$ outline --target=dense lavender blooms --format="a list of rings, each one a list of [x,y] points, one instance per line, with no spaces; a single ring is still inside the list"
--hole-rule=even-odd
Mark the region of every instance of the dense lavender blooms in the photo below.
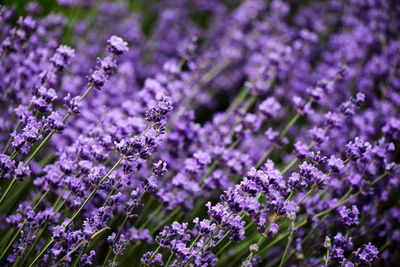
[[[400,122],[400,4],[391,0],[368,1],[356,0],[298,1],[230,0],[100,1],[48,0],[49,6],[15,0],[0,8],[0,220],[0,266],[324,266],[397,266],[400,258],[399,158]]]
[[[347,208],[344,206],[340,207],[339,210],[340,218],[342,223],[347,226],[353,226],[359,224],[359,218],[358,220],[359,212],[359,211],[355,205],[354,204],[351,208]]]

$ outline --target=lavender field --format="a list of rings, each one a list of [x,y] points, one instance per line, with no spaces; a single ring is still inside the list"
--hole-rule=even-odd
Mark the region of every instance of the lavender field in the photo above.
[[[277,266],[400,266],[400,2],[396,0],[50,0],[35,1],[0,1],[0,95],[0,266],[156,266],[195,267],[220,266],[226,267]]]

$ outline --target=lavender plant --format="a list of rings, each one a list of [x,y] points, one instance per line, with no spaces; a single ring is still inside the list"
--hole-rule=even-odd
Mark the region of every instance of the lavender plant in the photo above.
[[[239,0],[91,1],[58,0],[52,11],[33,2],[22,6],[0,6],[0,113],[0,262],[1,266],[344,266],[396,266],[400,259],[399,161],[400,117],[400,5],[394,0],[366,1],[362,0],[328,1]]]

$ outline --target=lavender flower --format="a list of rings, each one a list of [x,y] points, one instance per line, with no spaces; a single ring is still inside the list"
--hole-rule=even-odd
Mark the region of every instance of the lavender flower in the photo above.
[[[4,222],[0,230],[0,264],[18,266],[222,266],[262,266],[272,264],[283,266],[356,266],[373,265],[396,266],[400,240],[398,198],[399,185],[400,75],[399,8],[394,1],[307,1],[257,0],[231,1],[148,1],[152,8],[133,7],[125,1],[93,1],[59,0],[60,6],[80,13],[74,19],[34,3],[24,5],[1,7],[0,84],[0,217]]]
[[[350,226],[358,225],[359,224],[359,220],[358,218],[359,212],[358,208],[354,205],[350,208],[347,208],[344,206],[341,207],[339,211],[340,216],[341,218],[341,222],[345,225],[349,227]]]
[[[364,264],[371,265],[371,264],[374,260],[378,258],[378,254],[379,254],[378,250],[375,246],[370,243],[369,243],[365,245],[364,245],[363,249],[358,249],[354,252],[353,253],[356,259],[356,262],[359,264]]]
[[[69,65],[71,60],[75,55],[75,50],[65,45],[62,45],[58,47],[55,54],[50,58],[50,62],[54,64],[53,65],[58,71],[62,71],[65,67]]]
[[[110,52],[116,55],[119,55],[127,51],[128,51],[128,45],[121,37],[115,36],[110,36],[112,37],[108,40],[108,44],[109,44],[107,48]]]

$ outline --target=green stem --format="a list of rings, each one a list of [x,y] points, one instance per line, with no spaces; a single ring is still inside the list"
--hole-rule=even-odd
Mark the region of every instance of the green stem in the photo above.
[[[12,211],[12,209],[18,201],[19,197],[22,193],[28,189],[31,184],[29,180],[24,180],[19,186],[15,188],[9,193],[7,198],[4,201],[1,206],[1,211],[0,213],[6,214],[10,214]],[[40,196],[35,196],[34,201],[36,201],[39,197]]]
[[[33,208],[33,210],[36,210],[40,204],[49,193],[50,191],[50,189],[49,189],[43,194],[42,195],[38,201]]]
[[[135,250],[137,246],[138,248],[138,244],[132,244],[128,249],[127,253],[125,253],[125,255],[122,261],[121,262],[121,266],[127,266],[127,264],[124,264],[129,260],[131,260],[130,255],[136,255]],[[126,256],[127,255],[129,256]],[[103,265],[104,267],[104,264]]]
[[[282,240],[287,236],[290,234],[288,233],[284,233],[284,234],[277,236],[272,242],[268,243],[266,247],[265,247],[260,251],[260,255],[264,255],[270,248],[274,246]],[[304,225],[306,223],[304,222],[300,225]],[[297,227],[299,227],[298,225]]]
[[[113,258],[111,266],[114,266],[115,261],[116,263],[117,254],[115,254]]]
[[[56,157],[56,155],[52,153],[48,153],[39,163],[39,164],[41,167],[45,167],[52,159]]]
[[[199,233],[189,247],[190,250],[195,244],[201,237],[201,236]]]
[[[6,198],[10,192],[13,186],[16,182],[16,178],[13,178],[10,183],[7,187],[5,191],[1,197],[0,200],[0,206]]]
[[[231,62],[230,60],[225,60],[220,63],[216,65],[208,72],[202,77],[201,82],[202,84],[206,84],[212,80],[224,70]]]
[[[5,255],[6,257],[6,255],[8,251],[19,235],[20,231],[22,230],[26,223],[26,220],[25,220],[17,231],[14,235],[11,240],[3,251],[0,257],[0,263],[3,259]]]
[[[11,152],[10,157],[13,161],[16,157],[17,155],[18,154],[16,150],[14,149],[12,153]]]
[[[42,141],[36,148],[26,161],[25,161],[23,166],[25,167],[29,165],[29,164],[40,150],[44,146],[54,133],[54,131],[51,131]],[[4,193],[1,197],[0,201],[0,205],[1,205],[6,197],[7,197],[11,190],[17,180],[17,179],[14,175],[14,177]]]
[[[6,234],[3,235],[1,239],[0,246],[0,250],[2,250],[4,243],[10,238],[13,233],[14,229],[13,228],[9,228]]]
[[[271,144],[271,146],[262,157],[256,164],[255,167],[257,169],[262,165],[269,156],[273,150],[273,146]]]
[[[246,261],[250,261],[252,258],[254,254],[253,250],[248,256],[246,259]],[[261,236],[258,241],[257,244],[258,248],[260,246],[263,240],[263,237]]]
[[[283,138],[294,124],[301,116],[299,113],[296,113],[296,114],[291,120],[285,127],[282,131],[280,135],[279,134],[279,138]]]
[[[75,213],[70,220],[65,226],[66,229],[77,217],[90,200],[92,199],[96,192],[97,192],[98,188],[96,187],[86,199],[84,202]],[[113,166],[105,176],[104,176],[100,182],[100,184],[104,183],[104,182],[119,166],[123,160],[123,157],[121,157]]]
[[[167,127],[167,131],[169,131],[178,118],[179,118],[188,107],[201,89],[203,85],[207,84],[217,76],[229,65],[231,61],[230,60],[226,60],[217,64],[212,68],[200,79],[199,84],[196,85],[191,91],[188,97],[185,98],[182,105],[181,106],[173,115],[169,122]]]
[[[26,161],[24,163],[24,167],[26,167],[34,158],[39,152],[41,149],[49,140],[55,132],[56,131],[51,131],[41,142],[36,148]]]
[[[281,263],[280,261],[279,267],[282,267],[285,262],[287,253],[291,244],[293,238],[294,228],[294,221],[292,221],[292,232],[291,230],[288,238],[288,241],[285,248],[284,252],[282,256]]]
[[[78,256],[73,264],[73,266],[71,267],[76,267],[79,263],[80,259],[84,253],[86,249],[85,247],[83,250],[82,248],[82,250]]]
[[[301,243],[304,244],[311,236],[314,231],[314,229],[316,229],[328,218],[328,214],[333,210],[343,205],[360,194],[361,194],[361,191],[359,191],[350,197],[348,199],[347,196],[351,193],[352,189],[349,189],[341,198],[338,202],[338,203],[335,207],[325,210],[321,212],[316,215],[318,217],[323,216],[323,217],[318,223],[306,236],[302,241]],[[368,187],[372,186],[384,178],[387,174],[386,172],[380,176],[368,185],[370,186]],[[293,254],[293,250],[288,257],[289,259]],[[397,168],[400,166],[398,165],[395,167]],[[345,161],[348,162],[348,160]]]
[[[162,205],[159,205],[157,208],[145,222],[140,228],[142,228],[142,229],[147,227],[156,215],[159,214],[162,207]],[[143,214],[146,214],[144,211]]]
[[[19,235],[21,231],[27,222],[25,219],[22,224],[15,234],[14,235],[11,240],[8,244],[6,248],[4,249],[2,254],[0,257],[0,261],[1,261],[7,252],[15,241],[16,239]],[[49,191],[48,189],[45,194],[41,195],[43,196],[41,197],[33,208],[35,210],[40,204]],[[34,199],[31,204],[32,205],[35,201],[35,199]]]
[[[46,245],[39,253],[32,262],[29,266],[30,267],[36,266],[35,265],[36,263],[50,247],[54,242],[54,240],[49,241]]]
[[[301,244],[303,244],[310,238],[316,228],[317,230],[321,224],[327,219],[328,215],[329,214],[325,214],[325,215],[311,231],[309,231],[307,235],[302,239]],[[351,189],[349,189],[345,194],[339,201],[340,202],[344,199],[351,193]],[[288,258],[292,257],[293,251],[289,254]]]
[[[341,201],[332,208],[322,211],[317,214],[316,213],[316,217],[319,217],[329,213],[330,212],[335,209],[347,203],[362,193],[361,189],[360,191],[359,189],[357,192],[348,198],[344,200]],[[383,173],[382,175],[373,181],[367,186],[370,187],[374,185],[388,175],[388,173]],[[346,193],[347,194],[349,191]]]
[[[16,266],[25,266],[25,263],[26,261],[29,257],[31,253],[34,249],[36,245],[40,238],[40,237],[44,230],[44,228],[40,229],[36,234],[36,236],[35,240],[30,246],[29,250],[23,259],[22,263],[19,265]]]
[[[63,187],[62,191],[60,192],[57,198],[52,207],[54,208],[52,209],[56,209],[56,208],[59,204],[60,201],[63,196],[66,189],[66,187]]]
[[[202,246],[202,247],[197,250],[196,254],[202,251],[202,250],[207,248],[207,247],[210,243],[214,237],[215,236],[216,236],[225,224],[233,214],[233,212],[231,212],[227,218],[219,225],[217,227],[213,233],[206,241]],[[192,262],[193,258],[193,257],[183,266],[185,267],[189,265]],[[198,235],[195,240],[200,236],[201,235]],[[195,242],[193,242],[192,244],[193,246]]]
[[[151,233],[152,235],[156,232],[167,222],[172,218],[178,213],[179,213],[180,209],[178,208],[177,208],[173,210],[165,219],[158,223],[158,224],[155,228],[151,230]]]
[[[295,163],[297,163],[298,159],[299,158],[296,158],[294,159],[287,165],[286,166],[281,172],[282,176],[284,174],[292,168]]]
[[[77,217],[90,200],[92,199],[96,192],[97,192],[98,188],[95,188],[86,199],[84,202],[74,214],[70,220],[63,228],[67,228],[70,224],[72,224]],[[34,260],[30,266],[34,266],[34,265],[43,255],[46,251],[54,242],[54,240],[50,240]],[[123,159],[123,157],[121,157],[113,166],[109,171],[102,179],[99,184],[102,184],[109,176],[114,170],[118,168],[121,163]]]
[[[43,147],[49,140],[55,132],[54,130],[47,134],[47,135],[35,149],[25,162],[24,162],[23,166],[25,167],[29,165],[29,164],[40,151]],[[10,192],[11,188],[12,188],[16,181],[15,175],[11,183],[7,188],[0,200],[0,205],[4,200]],[[93,86],[89,86],[82,96],[81,97],[82,100],[86,97],[93,88]],[[68,112],[63,119],[64,123],[72,114],[71,112]]]
[[[215,255],[215,256],[219,256],[224,250],[225,252],[225,250],[231,243],[230,239]]]
[[[240,104],[247,95],[248,93],[248,89],[245,87],[243,87],[232,103],[228,108],[226,112],[227,115],[229,116],[238,108]]]
[[[218,239],[217,243],[213,246],[216,247],[228,236],[231,231],[230,230],[228,231],[227,232],[219,241]]]
[[[170,265],[169,264],[172,259],[174,254],[173,255],[172,251],[165,265],[166,267]]]
[[[129,217],[130,216],[126,215],[122,224],[120,227],[118,233],[117,231],[116,239],[114,240],[118,240],[122,230],[126,223]],[[110,245],[110,248],[109,249],[103,265],[106,265],[109,257],[111,254],[112,249]],[[113,264],[116,260],[117,254],[115,254],[113,260]]]
[[[161,246],[162,245],[158,245],[158,246],[155,251],[154,251],[149,259],[150,262],[158,252],[160,250]]]
[[[103,264],[103,266],[107,266],[107,262],[111,254],[112,249],[113,248],[109,247],[105,258]]]
[[[42,141],[39,145],[24,163],[23,166],[26,167],[33,159],[40,150],[46,143],[51,137],[54,133],[54,131],[51,131]],[[6,190],[3,194],[0,200],[0,205],[1,205],[10,192],[16,181],[16,177],[14,176],[11,183],[9,185]]]
[[[325,266],[329,266],[329,257],[330,253],[329,255],[329,250],[328,248],[326,253],[325,260]]]
[[[9,148],[9,147],[14,139],[14,136],[12,135],[11,134],[7,142],[5,147],[4,148],[2,153],[5,154],[6,154]],[[14,129],[14,130],[13,132],[19,131],[18,130],[21,124],[21,121],[19,121]]]
[[[257,97],[253,95],[246,101],[245,105],[244,105],[242,110],[243,112],[244,113],[250,109],[257,100]]]
[[[82,246],[85,245],[86,242],[85,241],[81,241],[80,243],[64,256],[58,261],[56,265],[58,265],[63,261],[65,260],[68,255],[71,255]],[[92,239],[96,238],[99,235],[103,232],[111,228],[109,227],[105,227],[99,230],[95,233],[92,235]],[[33,266],[32,264],[29,266]]]

